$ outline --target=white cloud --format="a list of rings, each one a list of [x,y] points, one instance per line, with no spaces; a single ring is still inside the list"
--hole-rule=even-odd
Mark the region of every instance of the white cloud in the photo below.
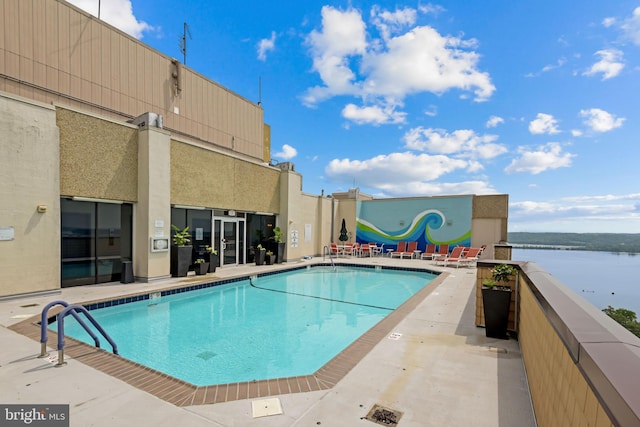
[[[430,14],[436,16],[443,12],[447,11],[446,10],[443,6],[431,4],[432,3],[429,3],[425,5],[419,5],[418,8],[420,12],[426,14]]]
[[[274,50],[275,46],[276,34],[273,30],[269,39],[262,39],[258,42],[257,47],[258,55],[258,59],[262,61],[266,61],[266,56],[267,52]]]
[[[502,117],[496,116],[491,116],[488,120],[486,124],[487,129],[488,128],[492,128],[496,127],[500,124],[504,123],[504,119]]]
[[[602,80],[606,80],[618,76],[624,67],[624,63],[622,62],[623,52],[617,49],[606,49],[595,52],[595,55],[599,56],[600,60],[592,65],[588,70],[583,73],[585,75],[590,76],[602,73]]]
[[[297,154],[297,150],[293,147],[285,143],[282,147],[281,151],[274,153],[273,156],[284,160],[288,160],[294,158]]]
[[[388,40],[391,34],[395,34],[405,27],[415,24],[417,13],[415,9],[407,7],[403,9],[398,9],[394,12],[382,9],[378,5],[373,5],[371,12],[371,19],[373,24],[378,30],[384,40]]]
[[[511,201],[509,209],[510,228],[515,230],[520,229],[528,231],[567,231],[567,227],[571,227],[573,232],[592,232],[597,231],[605,227],[612,232],[629,232],[630,227],[635,230],[640,222],[640,213],[636,207],[640,201],[640,193],[625,195],[601,195],[568,197],[545,201]],[[582,227],[581,231],[575,229]]]
[[[576,155],[569,153],[563,153],[560,144],[554,142],[550,142],[540,147],[533,151],[528,151],[526,148],[520,147],[519,152],[520,157],[513,160],[510,165],[505,168],[505,173],[530,173],[535,175],[548,170],[563,167],[567,167],[571,165],[571,159]]]
[[[560,57],[555,64],[550,64],[546,65],[538,72],[532,72],[525,75],[525,77],[538,77],[543,73],[544,73],[560,68],[566,64],[568,60],[564,57]]]
[[[537,113],[537,118],[530,122],[529,127],[529,131],[533,134],[556,134],[560,132],[557,127],[557,120],[551,115],[543,113]]]
[[[488,73],[477,70],[479,55],[472,50],[476,47],[476,41],[441,35],[434,28],[426,26],[416,26],[403,33],[404,28],[415,24],[415,10],[407,8],[390,12],[375,7],[372,12],[372,21],[382,35],[382,39],[376,39],[368,31],[359,11],[352,9],[342,11],[330,6],[323,6],[322,11],[322,28],[311,32],[307,38],[313,60],[313,70],[319,74],[323,84],[308,89],[302,97],[304,105],[313,106],[331,97],[344,95],[360,97],[384,110],[389,105],[400,105],[406,96],[422,92],[441,94],[452,89],[475,93],[475,101],[486,101],[495,90]]]
[[[312,105],[335,95],[356,94],[358,91],[354,84],[356,77],[355,73],[349,68],[349,60],[351,56],[364,54],[367,46],[366,40],[365,25],[359,12],[353,9],[343,12],[329,6],[323,6],[322,11],[322,32],[313,30],[306,40],[311,47],[311,53],[313,57],[313,70],[318,72],[325,86],[323,87],[317,86],[309,89],[303,100],[305,104]]]
[[[72,4],[95,16],[100,15],[100,19],[104,21],[137,39],[142,39],[145,32],[153,31],[155,28],[143,21],[138,21],[133,12],[131,0],[112,0],[101,2],[97,2],[94,0],[67,0]],[[100,10],[97,9],[100,3]]]
[[[478,180],[453,183],[440,183],[434,181],[447,174],[474,166],[472,162],[452,158],[442,155],[417,154],[409,152],[403,152],[377,156],[364,160],[334,159],[325,167],[325,176],[332,181],[350,183],[355,180],[360,186],[379,190],[378,197],[391,197],[445,194],[487,194],[496,192],[487,182]]]
[[[617,118],[609,112],[596,108],[586,110],[580,110],[580,116],[585,118],[584,123],[587,126],[594,132],[607,132],[622,126],[626,118]]]
[[[358,178],[358,182],[366,181],[371,186],[377,186],[382,185],[390,181],[403,182],[418,181],[431,181],[443,175],[467,167],[467,161],[454,159],[441,155],[416,154],[409,152],[404,152],[378,156],[365,160],[335,159],[330,162],[325,169],[326,175],[334,179],[350,182],[353,177]]]
[[[351,103],[346,105],[342,111],[342,116],[358,124],[371,124],[375,125],[388,124],[401,124],[406,122],[406,113],[395,111],[395,106],[391,105],[383,106],[378,105],[374,106],[367,106],[359,107]]]
[[[640,45],[640,7],[638,7],[633,10],[632,16],[624,20],[620,26],[624,33],[627,38],[637,45]]]
[[[413,150],[424,151],[440,154],[456,154],[460,157],[469,158],[473,158],[490,159],[507,152],[506,146],[494,143],[499,138],[495,135],[478,135],[472,130],[457,130],[449,133],[442,129],[416,127],[406,132],[403,138],[405,142],[405,146]]]

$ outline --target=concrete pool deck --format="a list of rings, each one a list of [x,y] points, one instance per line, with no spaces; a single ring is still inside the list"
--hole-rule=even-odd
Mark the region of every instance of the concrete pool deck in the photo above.
[[[152,283],[119,284],[115,283],[62,289],[59,293],[4,300],[0,301],[0,341],[3,347],[0,357],[0,404],[70,404],[70,426],[176,426],[330,426],[379,425],[365,418],[375,404],[402,413],[398,426],[535,426],[518,341],[485,338],[483,329],[474,326],[475,294],[475,269],[437,267],[427,261],[376,257],[361,259],[341,258],[337,262],[389,265],[413,268],[427,268],[448,273],[432,290],[393,327],[393,332],[374,343],[373,348],[331,388],[292,394],[271,395],[281,406],[281,414],[254,418],[254,408],[273,404],[260,397],[213,404],[177,406],[87,365],[72,357],[65,357],[66,366],[57,368],[53,362],[38,358],[40,343],[13,331],[9,328],[40,312],[48,302],[59,299],[74,303],[117,297],[127,294],[153,291],[193,283],[195,277],[165,280]],[[208,278],[228,278],[320,261],[316,258],[309,261],[291,262],[273,267],[249,265],[219,269]],[[50,354],[55,355],[55,341],[49,340]]]

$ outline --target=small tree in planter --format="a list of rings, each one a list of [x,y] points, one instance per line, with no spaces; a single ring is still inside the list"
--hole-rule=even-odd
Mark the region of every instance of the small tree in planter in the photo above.
[[[261,246],[263,245],[259,244],[258,244],[256,248],[255,255],[255,261],[256,265],[263,265],[265,261],[265,255],[266,249]]]
[[[173,244],[171,248],[171,275],[175,277],[183,277],[187,275],[191,262],[192,246],[188,244],[191,242],[191,237],[188,226],[181,230],[176,225],[171,225],[174,232],[172,239]]]
[[[280,263],[283,261],[286,244],[284,241],[284,232],[278,226],[273,228],[274,235],[274,239],[277,247],[276,260],[275,262]]]
[[[205,249],[206,251],[209,255],[209,267],[208,272],[211,273],[215,272],[218,265],[218,252],[210,246],[206,244]]]
[[[482,288],[483,304],[485,323],[485,333],[487,337],[503,339],[508,339],[507,331],[512,289],[507,284],[516,273],[517,271],[515,267],[505,264],[500,264],[493,267],[491,279],[484,279]]]

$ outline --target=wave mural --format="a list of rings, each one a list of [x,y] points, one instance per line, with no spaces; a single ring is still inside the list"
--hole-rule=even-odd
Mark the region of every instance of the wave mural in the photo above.
[[[384,243],[385,245],[396,246],[399,241],[418,241],[418,247],[424,249],[427,243],[458,245],[470,246],[470,229],[463,234],[451,240],[436,240],[430,232],[440,229],[446,222],[445,215],[440,210],[434,209],[429,209],[419,213],[414,217],[409,226],[400,230],[390,231],[383,230],[370,222],[360,218],[356,219],[356,242],[361,243],[376,242],[380,244]]]

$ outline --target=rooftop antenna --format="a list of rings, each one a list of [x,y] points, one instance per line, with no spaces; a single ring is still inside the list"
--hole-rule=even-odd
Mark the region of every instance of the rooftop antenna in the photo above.
[[[192,36],[190,32],[188,24],[185,21],[183,31],[183,35],[180,42],[180,49],[183,54],[183,62],[185,66],[187,64],[186,60],[187,56],[187,40],[186,36],[188,35],[190,40],[191,38],[192,40]]]
[[[261,76],[259,76],[259,98],[258,105],[261,105],[262,103],[262,83]]]
[[[99,0],[98,3],[98,19],[100,19],[101,3],[101,1]]]

